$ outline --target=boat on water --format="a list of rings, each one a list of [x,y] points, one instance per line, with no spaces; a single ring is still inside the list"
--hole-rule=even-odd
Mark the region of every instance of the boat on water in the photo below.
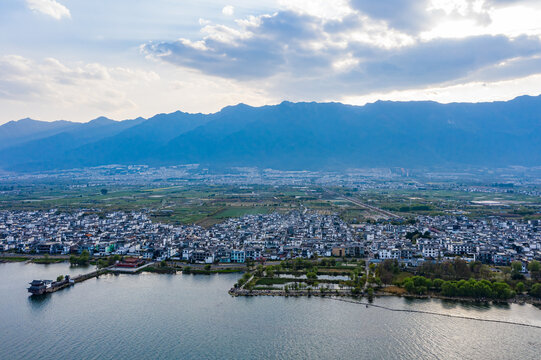
[[[34,280],[30,283],[30,287],[28,287],[28,292],[32,293],[34,295],[39,295],[46,294],[44,293],[51,291],[48,289],[52,289],[52,285],[53,281],[51,280]]]

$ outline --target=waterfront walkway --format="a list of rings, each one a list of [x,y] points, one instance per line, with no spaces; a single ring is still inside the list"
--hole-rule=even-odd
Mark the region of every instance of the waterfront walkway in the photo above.
[[[117,273],[121,273],[134,274],[143,269],[149,266],[155,265],[155,263],[154,262],[150,262],[139,267],[133,268],[120,267],[114,266],[114,265],[108,268],[107,269],[111,272]]]

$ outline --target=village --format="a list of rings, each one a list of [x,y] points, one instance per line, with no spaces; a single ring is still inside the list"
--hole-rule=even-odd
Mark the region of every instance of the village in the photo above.
[[[325,215],[310,210],[254,215],[232,218],[208,228],[195,225],[172,225],[153,222],[148,212],[113,212],[99,215],[83,209],[73,213],[64,213],[54,209],[49,211],[0,211],[0,252],[33,255],[79,255],[86,251],[92,257],[103,257],[117,255],[155,261],[172,260],[204,264],[218,264],[275,261],[303,258],[307,259],[324,257],[363,258],[375,263],[388,259],[396,260],[404,266],[418,266],[425,262],[459,258],[469,262],[475,261],[503,266],[520,261],[525,273],[529,261],[541,259],[541,225],[538,220],[518,221],[494,217],[474,221],[464,216],[421,216],[405,221],[382,221],[349,225],[336,215]]]

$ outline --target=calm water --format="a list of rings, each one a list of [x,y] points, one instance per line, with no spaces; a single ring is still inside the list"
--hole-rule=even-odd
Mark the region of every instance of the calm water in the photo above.
[[[238,358],[245,359],[268,358],[338,359],[353,358],[380,359],[539,359],[541,350],[541,329],[409,313],[398,313],[320,298],[282,298],[278,297],[232,298],[227,292],[239,275],[157,275],[153,274],[109,276],[93,279],[38,300],[28,297],[25,284],[35,278],[56,278],[59,274],[87,272],[80,269],[71,270],[67,264],[40,265],[13,263],[0,265],[0,359],[221,359]],[[375,301],[389,307],[420,309],[486,318],[524,322],[541,325],[541,311],[529,305],[483,306],[433,300],[409,301],[398,298],[382,298]]]

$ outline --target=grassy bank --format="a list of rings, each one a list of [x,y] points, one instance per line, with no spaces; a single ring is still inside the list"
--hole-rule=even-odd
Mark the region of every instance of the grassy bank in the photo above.
[[[67,261],[67,259],[48,258],[38,258],[30,260],[32,263],[41,264],[46,264],[59,263]]]
[[[241,269],[213,269],[209,270],[201,269],[197,269],[185,267],[182,271],[186,274],[202,274],[206,275],[224,273],[238,273],[244,271]]]
[[[0,261],[5,262],[23,262],[31,259],[27,257],[17,256],[5,256],[1,257],[0,256]]]

